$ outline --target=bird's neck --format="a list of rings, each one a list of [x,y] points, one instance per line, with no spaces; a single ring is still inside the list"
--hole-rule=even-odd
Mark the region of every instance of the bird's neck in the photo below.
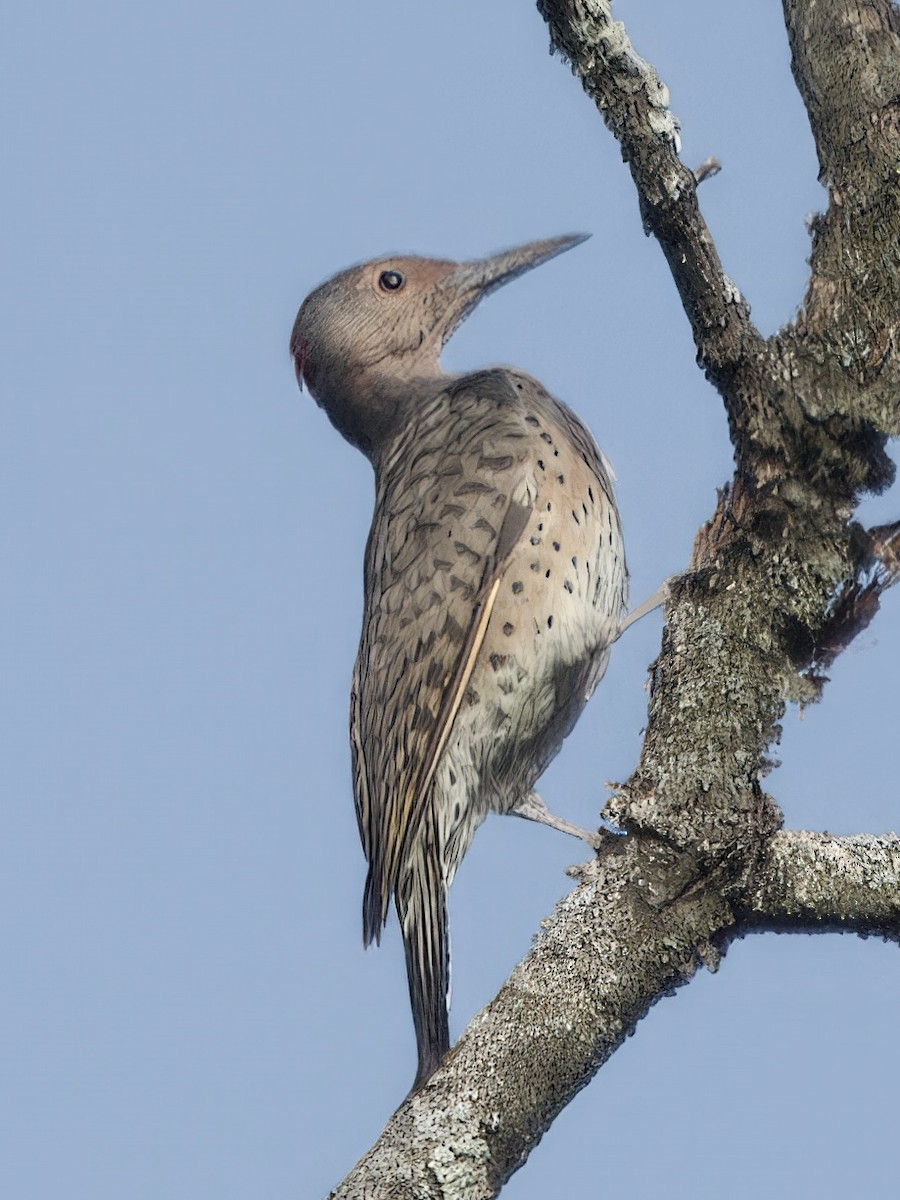
[[[443,372],[438,362],[405,373],[393,370],[389,373],[379,369],[379,363],[363,369],[347,369],[333,372],[312,392],[316,401],[326,412],[335,428],[353,445],[362,451],[376,467],[384,452],[394,441],[398,433],[414,421],[417,408],[445,389],[452,377]]]

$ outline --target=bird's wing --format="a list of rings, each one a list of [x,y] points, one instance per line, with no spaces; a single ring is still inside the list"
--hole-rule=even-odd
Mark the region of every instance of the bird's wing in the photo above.
[[[462,379],[422,409],[416,424],[380,475],[375,518],[367,547],[364,626],[354,678],[351,718],[357,814],[369,869],[364,906],[365,941],[378,937],[407,852],[421,825],[431,786],[477,661],[507,559],[526,529],[534,493],[529,451],[530,431],[513,381],[501,370]]]

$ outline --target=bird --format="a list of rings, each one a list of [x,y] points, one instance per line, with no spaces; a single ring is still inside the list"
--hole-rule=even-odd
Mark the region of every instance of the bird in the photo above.
[[[549,812],[533,785],[557,752],[605,671],[626,605],[627,571],[612,469],[584,423],[528,373],[508,365],[448,374],[439,363],[443,345],[482,299],[506,283],[582,242],[589,235],[576,234],[533,242],[468,262],[391,254],[343,270],[312,290],[298,311],[290,342],[296,377],[346,440],[368,457],[375,474],[375,508],[365,554],[363,628],[351,686],[350,734],[356,815],[368,868],[363,897],[363,944],[379,943],[393,899],[402,931],[418,1059],[411,1096],[425,1085],[450,1048],[448,889],[478,827],[490,811],[527,817],[579,835],[584,831]]]

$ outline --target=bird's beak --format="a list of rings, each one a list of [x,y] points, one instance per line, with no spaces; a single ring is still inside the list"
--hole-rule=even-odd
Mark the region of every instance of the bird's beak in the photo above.
[[[443,346],[453,333],[484,297],[518,276],[585,241],[591,234],[579,233],[529,243],[486,258],[458,264],[443,278],[437,290],[444,303],[439,305],[438,324],[441,328]]]

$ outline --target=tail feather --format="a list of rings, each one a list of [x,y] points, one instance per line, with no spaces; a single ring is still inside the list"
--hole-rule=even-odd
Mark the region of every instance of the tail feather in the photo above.
[[[385,920],[381,884],[376,872],[374,864],[370,863],[365,883],[363,902],[363,943],[366,948],[373,942],[380,945],[381,935]]]
[[[418,1048],[418,1068],[411,1092],[418,1091],[437,1068],[449,1048],[448,1010],[450,978],[447,885],[438,855],[433,844],[423,846],[399,881],[396,898],[404,942],[410,997]]]

